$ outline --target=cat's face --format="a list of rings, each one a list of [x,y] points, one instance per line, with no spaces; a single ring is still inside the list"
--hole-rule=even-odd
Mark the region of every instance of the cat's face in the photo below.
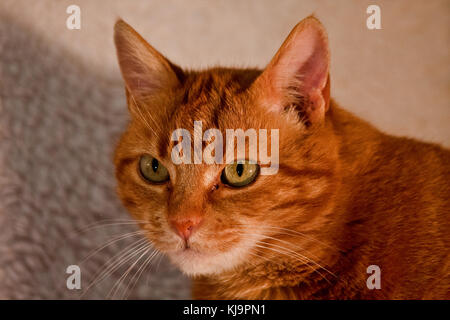
[[[307,245],[308,238],[299,237],[295,232],[320,232],[322,215],[333,195],[334,161],[335,149],[328,136],[324,116],[328,103],[328,55],[326,49],[326,39],[316,19],[297,26],[277,55],[265,71],[217,68],[201,72],[184,72],[160,55],[123,22],[117,22],[115,38],[121,69],[126,83],[128,102],[132,119],[116,150],[115,161],[119,194],[125,206],[143,229],[156,248],[167,254],[180,269],[191,275],[220,273],[242,265],[274,257],[277,247],[267,245],[271,239]],[[278,154],[276,174],[262,175],[260,170],[266,166],[258,157],[249,159],[250,139],[246,140],[246,159],[257,163],[232,164],[228,163],[174,163],[172,152],[176,144],[171,138],[176,129],[185,129],[194,137],[194,121],[201,121],[203,133],[209,129],[218,129],[225,139],[227,129],[255,129],[259,141],[259,129],[267,129],[270,151],[273,143],[271,136],[276,128],[278,136],[276,143]],[[297,67],[304,74],[312,73],[310,82],[302,80],[303,91],[293,92],[292,85],[299,84],[298,75],[289,80],[287,68]],[[303,40],[297,49],[305,51],[304,45],[311,48],[304,57],[290,56],[292,48],[302,35]],[[227,148],[223,147],[223,159],[227,158]],[[204,151],[208,144],[203,142],[200,149]],[[233,160],[239,160],[233,150]],[[288,85],[282,88],[286,77]]]

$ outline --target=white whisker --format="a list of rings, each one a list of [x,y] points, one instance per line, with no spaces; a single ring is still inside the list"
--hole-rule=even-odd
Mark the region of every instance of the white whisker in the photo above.
[[[115,296],[115,295],[119,289],[120,285],[126,278],[130,272],[134,267],[140,260],[143,257],[151,250],[151,243],[148,243],[142,250],[144,251],[135,261],[123,274],[116,282],[108,294],[107,297],[111,298]]]
[[[105,268],[104,270],[100,270],[94,277],[94,279],[83,292],[80,296],[80,298],[84,296],[88,291],[92,287],[96,285],[104,279],[111,274],[124,263],[130,259],[130,256],[133,257],[135,253],[143,247],[147,245],[148,240],[145,238],[136,241],[128,246],[117,254],[102,265],[100,269]],[[129,256],[126,258],[124,257]]]
[[[129,238],[134,236],[143,235],[147,233],[148,232],[144,230],[140,230],[138,231],[130,232],[114,238],[109,241],[105,244],[90,252],[80,263],[81,264],[85,263],[85,262],[95,254],[99,252],[105,248],[121,240]]]

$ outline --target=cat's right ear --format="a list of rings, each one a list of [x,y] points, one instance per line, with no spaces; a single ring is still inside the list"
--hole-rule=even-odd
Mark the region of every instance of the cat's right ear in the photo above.
[[[124,80],[128,96],[131,96],[133,100],[143,100],[168,91],[179,86],[183,76],[182,70],[173,64],[149,44],[130,26],[122,20],[118,20],[115,25],[114,30],[114,40],[121,72]]]
[[[304,123],[309,124],[319,123],[324,119],[329,106],[330,95],[329,68],[330,62],[327,35],[325,29],[317,18],[310,16],[296,25],[271,61],[263,72],[253,84],[253,89],[259,99],[258,103],[267,109],[274,112],[282,112],[288,108],[294,108]]]

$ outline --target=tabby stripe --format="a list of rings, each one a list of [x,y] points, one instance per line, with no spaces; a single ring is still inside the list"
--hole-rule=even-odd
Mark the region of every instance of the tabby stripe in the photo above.
[[[291,176],[305,176],[313,178],[331,177],[333,174],[333,170],[319,169],[305,168],[301,169],[297,169],[290,166],[284,164],[280,164],[279,166],[279,170],[285,172]]]

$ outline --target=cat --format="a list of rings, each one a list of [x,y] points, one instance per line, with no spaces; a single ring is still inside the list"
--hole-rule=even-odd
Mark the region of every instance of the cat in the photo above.
[[[326,31],[318,19],[311,15],[297,24],[264,70],[215,67],[201,71],[182,70],[149,45],[138,33],[122,20],[116,22],[114,37],[119,64],[124,81],[131,120],[118,144],[114,158],[119,197],[156,248],[166,254],[175,265],[193,278],[193,298],[202,299],[450,299],[450,262],[449,258],[450,210],[450,151],[438,145],[387,135],[343,109],[330,96],[330,56]],[[258,164],[248,162],[229,164],[174,164],[170,157],[174,142],[170,135],[178,128],[192,129],[194,121],[202,121],[203,128],[279,129],[279,171],[273,175],[258,175]]]

